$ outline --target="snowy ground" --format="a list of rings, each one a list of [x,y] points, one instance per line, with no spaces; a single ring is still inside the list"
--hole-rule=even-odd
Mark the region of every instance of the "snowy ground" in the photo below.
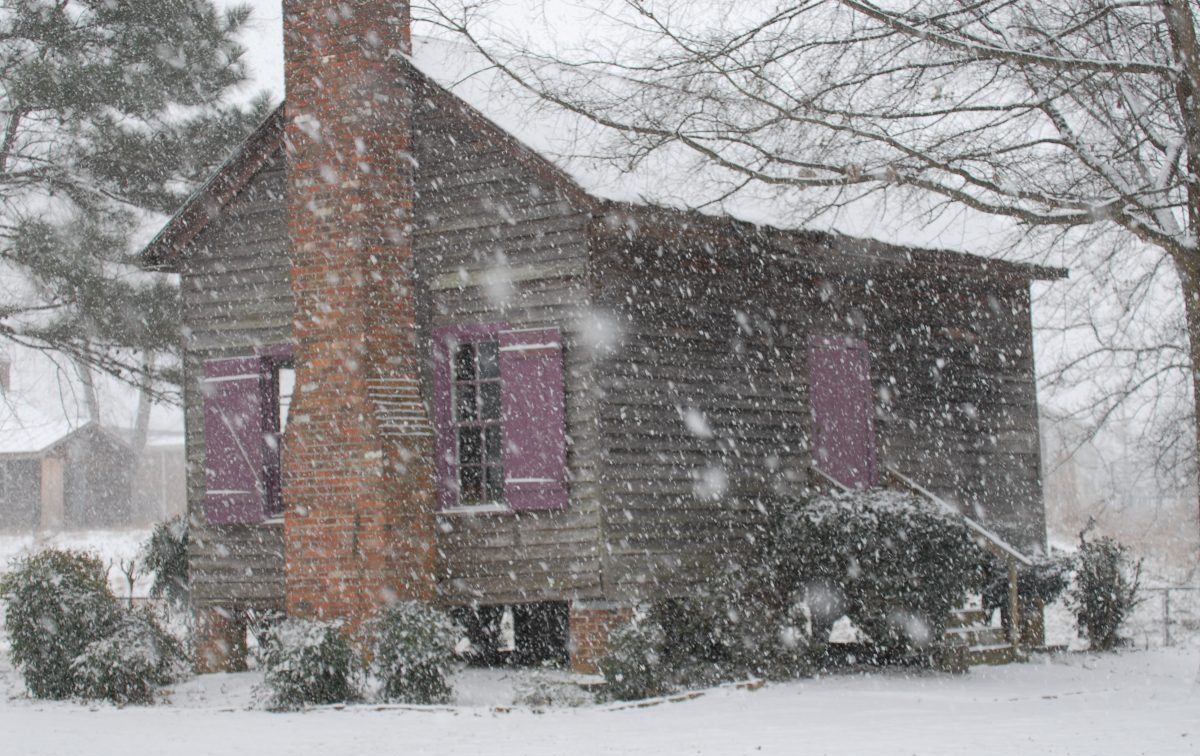
[[[928,754],[1077,754],[1090,756],[1200,754],[1200,646],[1105,655],[1073,653],[1039,657],[1027,664],[977,669],[964,676],[883,674],[837,677],[766,686],[758,691],[718,689],[696,699],[647,707],[592,706],[541,713],[525,708],[502,710],[477,702],[431,709],[361,706],[282,714],[263,712],[255,674],[205,676],[175,687],[170,705],[128,709],[26,700],[10,669],[0,663],[0,751],[25,756],[73,754],[124,756],[162,753],[272,756],[287,754],[509,754],[722,754]],[[494,671],[459,680],[467,699],[510,695],[512,682]]]
[[[1104,656],[1077,652],[1036,656],[1030,663],[974,670],[963,676],[894,673],[833,677],[766,686],[760,690],[718,689],[696,699],[645,707],[593,705],[540,712],[511,703],[528,678],[508,670],[470,670],[459,677],[455,706],[425,709],[363,705],[284,714],[265,712],[258,674],[200,676],[171,688],[168,702],[146,709],[30,700],[0,648],[0,755],[132,756],[163,753],[273,756],[277,754],[498,754],[655,754],[890,754],[1077,754],[1091,756],[1146,754],[1200,754],[1200,634],[1177,632],[1175,647],[1161,648],[1161,605],[1152,600],[1141,606],[1131,628],[1136,649]],[[113,564],[134,554],[147,532],[59,536],[53,545],[97,550]],[[1069,614],[1057,606],[1047,615],[1051,643],[1071,641]],[[29,539],[0,538],[0,570],[10,557],[41,545]],[[1173,620],[1199,616],[1200,594],[1182,594],[1172,610]]]

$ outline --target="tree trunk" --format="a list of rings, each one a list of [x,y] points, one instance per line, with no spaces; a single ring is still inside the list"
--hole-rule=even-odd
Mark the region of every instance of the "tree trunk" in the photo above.
[[[149,421],[152,408],[151,386],[152,382],[152,374],[155,368],[156,360],[154,354],[147,354],[143,361],[143,375],[139,383],[139,397],[131,445],[132,450],[139,465],[147,442]]]
[[[1176,269],[1179,275],[1185,311],[1190,359],[1190,370],[1193,399],[1193,425],[1197,450],[1194,454],[1193,484],[1197,484],[1197,513],[1200,518],[1200,259],[1194,254],[1187,257],[1175,255]]]
[[[99,426],[100,422],[100,408],[98,394],[91,367],[81,359],[75,359],[75,363],[82,387],[88,419]]]

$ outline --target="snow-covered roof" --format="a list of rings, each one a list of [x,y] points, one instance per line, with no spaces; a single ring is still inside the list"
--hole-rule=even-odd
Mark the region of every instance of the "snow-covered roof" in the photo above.
[[[643,161],[615,161],[609,147],[613,131],[565,108],[549,104],[498,70],[477,49],[465,44],[435,37],[415,36],[410,63],[424,76],[456,96],[565,177],[591,198],[650,208],[687,211],[785,230],[805,229],[802,196],[795,190],[772,188],[727,192],[730,177],[718,168],[680,152],[660,151]],[[175,255],[188,245],[268,160],[283,141],[284,108],[282,104],[252,136],[248,138],[213,177],[198,190],[143,251],[143,263],[150,267],[170,268]],[[1065,272],[1053,269],[994,261],[994,266],[1026,278],[1059,278]],[[834,230],[833,236],[850,243],[833,245],[838,253],[878,249],[879,242],[848,237]],[[883,244],[920,244],[923,240],[889,238]],[[949,251],[942,253],[966,259],[974,255]],[[721,201],[708,201],[710,196],[722,197]]]
[[[950,248],[959,253],[985,254],[999,234],[998,223],[1006,228],[1012,224],[986,215],[971,213],[968,221],[951,219],[954,213],[932,212],[914,201],[888,202],[882,197],[860,198],[835,210],[829,208],[830,196],[816,189],[748,181],[742,173],[719,166],[716,162],[680,143],[665,143],[652,150],[634,148],[620,131],[581,114],[591,99],[617,101],[632,95],[625,83],[616,78],[602,79],[544,60],[519,56],[494,63],[472,45],[443,38],[414,35],[411,62],[422,73],[473,107],[489,120],[563,172],[585,192],[595,198],[642,206],[691,211],[784,230],[807,230],[910,247]],[[581,113],[552,101],[532,90],[543,80],[559,93],[578,88]],[[497,67],[501,64],[530,84],[526,87]]]
[[[76,424],[62,416],[48,416],[20,397],[12,396],[0,396],[0,456],[27,456],[41,454],[88,424]]]

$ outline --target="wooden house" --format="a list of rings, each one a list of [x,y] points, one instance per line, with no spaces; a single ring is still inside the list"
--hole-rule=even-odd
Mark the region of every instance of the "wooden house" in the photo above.
[[[203,621],[199,664],[210,669],[236,665],[246,611],[280,609],[294,615],[355,618],[398,596],[454,606],[518,606],[517,624],[558,623],[581,670],[602,650],[606,629],[643,598],[684,594],[747,544],[747,531],[772,503],[820,483],[864,487],[895,478],[942,497],[1020,549],[1039,549],[1044,537],[1029,284],[1061,272],[944,251],[910,248],[603,198],[534,143],[486,92],[466,102],[439,73],[456,47],[410,39],[406,3],[365,3],[335,23],[318,2],[290,8],[285,17],[287,100],[168,224],[144,253],[148,266],[179,273],[183,293],[192,593]]]

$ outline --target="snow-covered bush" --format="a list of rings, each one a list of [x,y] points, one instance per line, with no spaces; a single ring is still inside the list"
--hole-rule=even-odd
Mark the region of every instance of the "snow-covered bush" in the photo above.
[[[1037,602],[1047,606],[1057,600],[1068,587],[1073,562],[1070,558],[1059,556],[1042,556],[1033,558],[1030,566],[1019,565],[1017,576],[1018,593],[1023,611],[1035,607]],[[985,556],[983,567],[982,598],[986,609],[1007,608],[1008,600],[1008,566],[1003,560],[990,554]]]
[[[1031,616],[1040,620],[1042,610],[1060,598],[1069,584],[1073,561],[1065,556],[1044,555],[1033,557],[1031,566],[1018,565],[1017,578],[1019,610],[1023,625],[1028,628],[1027,621]],[[983,564],[983,576],[981,592],[983,608],[989,612],[1000,609],[1006,635],[1010,626],[1008,564],[997,556],[986,554]],[[1023,638],[1023,641],[1038,642],[1037,638]]]
[[[1074,583],[1068,597],[1075,614],[1080,635],[1088,638],[1092,650],[1110,650],[1118,644],[1120,627],[1138,603],[1137,595],[1142,561],[1134,562],[1125,547],[1107,536],[1091,541],[1083,539],[1075,561],[1076,571]]]
[[[424,602],[398,602],[384,608],[371,624],[373,660],[371,669],[381,684],[380,696],[384,701],[420,704],[446,703],[453,695],[449,680],[455,664],[455,649],[464,632],[445,613]]]
[[[303,706],[339,703],[359,698],[357,659],[352,647],[342,632],[340,623],[288,618],[266,632],[262,657],[265,669],[265,682],[271,693],[271,708],[287,710]]]
[[[148,610],[136,610],[124,612],[113,634],[90,643],[72,663],[78,696],[88,699],[103,699],[120,704],[152,704],[155,689],[176,679],[183,670],[184,659],[180,645],[158,622]]]
[[[108,586],[106,571],[100,561],[93,556],[71,551],[46,550],[16,561],[10,573],[0,579],[0,596],[6,603],[5,628],[10,640],[12,662],[21,673],[29,693],[38,698],[63,699],[78,693],[77,675],[72,663],[93,644],[112,636],[121,625],[122,609]]]
[[[617,628],[609,634],[606,651],[597,663],[606,683],[602,692],[605,698],[615,700],[635,700],[663,695],[672,689],[670,671],[664,661],[662,653],[665,637],[662,627],[654,616],[637,616],[632,621]]]
[[[812,640],[806,608],[798,602],[776,600],[761,571],[735,568],[714,584],[713,589],[688,598],[657,601],[649,612],[663,631],[663,642],[660,653],[674,680],[685,687],[705,686],[735,679],[758,677],[769,679],[791,679],[811,673],[817,649]]]
[[[188,531],[186,516],[180,516],[156,526],[150,538],[143,547],[141,556],[146,569],[154,573],[154,579],[149,595],[156,598],[164,598],[176,605],[186,604],[189,597]]]
[[[875,490],[851,493],[839,493],[777,507],[771,524],[762,568],[770,574],[772,590],[778,598],[800,597],[811,612],[817,636],[822,638],[843,613],[868,636],[879,661],[913,649],[923,649],[941,637],[946,619],[980,583],[982,555],[961,519],[920,498],[895,491]]]

